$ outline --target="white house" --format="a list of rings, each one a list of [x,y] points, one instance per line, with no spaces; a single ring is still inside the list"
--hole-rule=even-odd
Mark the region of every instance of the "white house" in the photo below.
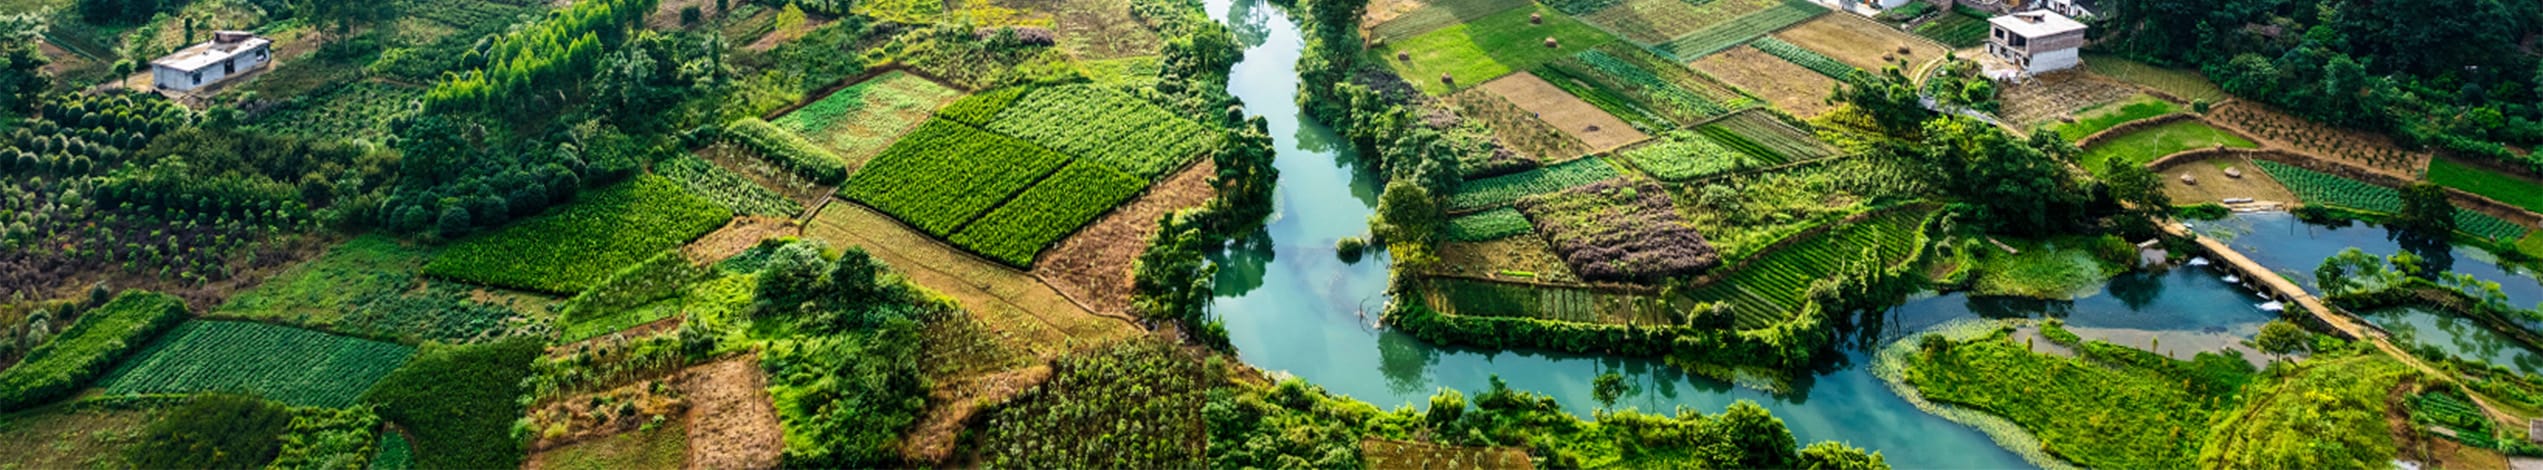
[[[1987,45],[1988,52],[2025,72],[2034,74],[2080,66],[2080,49],[2085,43],[2086,25],[2056,12],[2045,10],[2032,10],[2003,15],[1990,19],[1991,28]]]
[[[242,31],[216,31],[212,41],[195,45],[151,61],[153,81],[158,89],[177,91],[189,91],[218,83],[224,80],[268,65],[271,61],[270,40]]]

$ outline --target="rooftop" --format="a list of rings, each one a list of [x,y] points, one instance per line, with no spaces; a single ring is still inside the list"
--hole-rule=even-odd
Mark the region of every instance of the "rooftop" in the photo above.
[[[192,72],[226,60],[240,53],[253,50],[271,43],[270,40],[242,31],[219,31],[214,33],[214,40],[188,47],[177,52],[151,61],[152,65]]]
[[[2024,37],[2039,37],[2084,30],[2086,25],[2065,16],[2048,10],[2032,10],[2004,15],[1989,19],[1990,23]]]

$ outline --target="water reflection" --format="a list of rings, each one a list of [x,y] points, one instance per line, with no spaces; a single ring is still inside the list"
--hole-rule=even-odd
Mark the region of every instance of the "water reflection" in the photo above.
[[[2360,315],[2368,321],[2392,334],[2394,338],[2407,346],[2433,348],[2443,354],[2460,359],[2506,366],[2523,373],[2543,372],[2543,357],[2513,339],[2489,329],[2479,322],[2448,313],[2415,306],[2371,310]]]

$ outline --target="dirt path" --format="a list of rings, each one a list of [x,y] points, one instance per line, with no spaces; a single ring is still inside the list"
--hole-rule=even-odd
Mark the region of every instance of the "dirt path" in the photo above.
[[[782,430],[766,388],[766,379],[758,365],[756,354],[691,368],[678,382],[691,404],[685,418],[688,422],[688,469],[768,469],[777,467],[784,446]]]

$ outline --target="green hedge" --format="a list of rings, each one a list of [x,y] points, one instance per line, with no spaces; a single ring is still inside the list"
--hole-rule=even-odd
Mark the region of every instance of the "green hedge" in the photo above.
[[[745,118],[729,124],[725,130],[727,135],[755,150],[773,163],[819,184],[830,185],[838,183],[846,178],[846,167],[842,159],[801,136],[756,118]]]
[[[69,395],[108,370],[132,350],[149,343],[152,338],[187,318],[184,301],[172,295],[139,291],[127,291],[113,300],[80,316],[76,323],[28,353],[19,363],[0,372],[0,411],[15,411]]]

